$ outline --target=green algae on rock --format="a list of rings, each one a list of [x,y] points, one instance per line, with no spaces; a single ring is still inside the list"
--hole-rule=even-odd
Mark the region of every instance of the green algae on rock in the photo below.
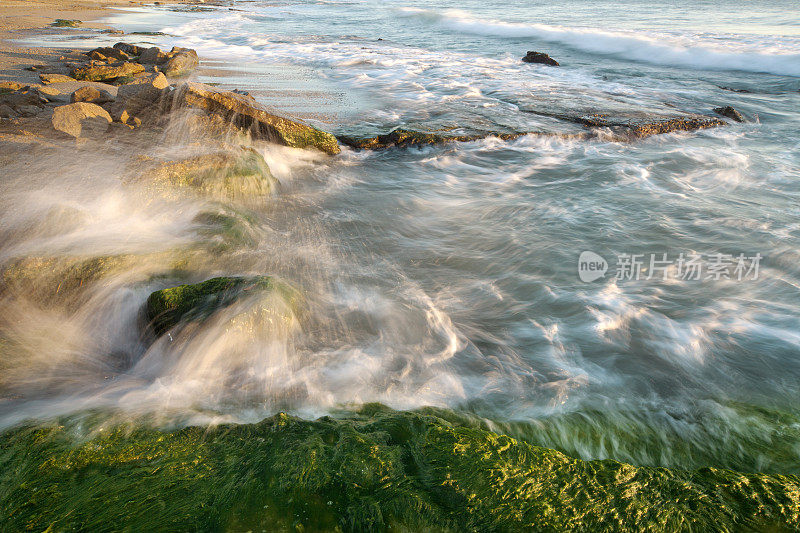
[[[360,411],[337,419],[326,417],[311,422],[280,413],[257,424],[186,428],[170,432],[130,425],[108,426],[87,435],[88,419],[43,427],[29,426],[6,432],[0,445],[0,468],[12,474],[0,480],[0,507],[10,530],[119,530],[426,531],[678,531],[777,531],[793,529],[800,519],[800,477],[741,473],[711,468],[688,471],[633,466],[613,461],[584,461],[480,428],[466,426],[440,409],[399,412],[377,405],[367,405]]]
[[[512,140],[528,134],[519,132],[509,133],[498,132],[464,135],[445,135],[437,133],[422,132],[397,128],[389,133],[366,138],[359,138],[348,136],[338,136],[339,141],[346,146],[362,150],[369,149],[373,150],[394,147],[402,148],[444,144],[451,142],[468,142],[483,139],[489,137],[496,137],[502,140]]]
[[[157,335],[161,335],[183,321],[204,319],[216,311],[233,303],[239,299],[250,294],[267,293],[277,294],[292,308],[297,307],[298,293],[286,284],[269,276],[255,276],[253,277],[218,277],[194,284],[186,284],[168,288],[153,292],[148,298],[145,305],[145,313],[148,322]]]
[[[273,176],[263,156],[254,149],[242,147],[234,150],[226,150],[187,158],[175,161],[167,161],[144,173],[144,177],[151,179],[157,184],[194,190],[210,197],[225,200],[253,201],[271,193],[275,188],[277,181]]]
[[[178,107],[189,107],[203,110],[210,113],[219,115],[235,124],[239,128],[249,131],[254,137],[294,148],[315,148],[325,153],[333,155],[340,151],[336,138],[331,134],[300,122],[272,114],[252,98],[232,92],[220,91],[201,83],[189,82],[178,87],[175,100]]]

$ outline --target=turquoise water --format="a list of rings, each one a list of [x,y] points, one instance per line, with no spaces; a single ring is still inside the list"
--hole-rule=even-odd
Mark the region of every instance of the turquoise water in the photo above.
[[[582,128],[554,114],[711,112],[716,106],[733,105],[748,122],[698,132],[661,135],[630,143],[541,135],[505,142],[495,139],[420,149],[344,153],[331,159],[265,146],[266,159],[281,182],[281,193],[254,209],[256,244],[241,261],[221,260],[205,273],[274,272],[305,289],[311,303],[308,321],[283,337],[235,336],[216,323],[178,346],[137,347],[136,338],[119,334],[75,349],[98,362],[109,352],[129,354],[131,362],[110,384],[17,402],[3,413],[6,420],[99,404],[162,410],[181,419],[197,414],[250,421],[282,409],[312,417],[371,400],[399,408],[433,405],[470,411],[524,437],[587,458],[610,457],[640,464],[732,467],[795,473],[799,464],[800,392],[800,210],[800,2],[514,2],[243,2],[196,11],[157,5],[114,15],[109,22],[127,31],[164,31],[168,36],[140,38],[164,46],[196,47],[207,66],[200,79],[250,89],[260,100],[338,133],[374,135],[396,128],[575,133]],[[157,250],[187,237],[198,203],[158,207],[158,216],[128,206],[63,239],[65,249],[98,250],[116,238],[116,251]],[[79,331],[130,326],[148,290],[119,279],[102,293],[112,311],[101,319],[72,315],[69,326]],[[681,279],[675,260],[701,254],[706,270],[714,254],[760,258],[758,275]],[[578,258],[584,250],[598,254],[610,264],[605,276],[587,283],[578,277]],[[619,256],[642,254],[641,279],[615,279]],[[520,62],[527,49],[547,52],[562,63],[560,69]],[[673,269],[648,279],[650,255],[672,259]],[[91,189],[76,187],[70,201],[82,207],[98,201]],[[18,243],[5,247],[4,259],[20,249]],[[47,244],[28,239],[25,250]]]

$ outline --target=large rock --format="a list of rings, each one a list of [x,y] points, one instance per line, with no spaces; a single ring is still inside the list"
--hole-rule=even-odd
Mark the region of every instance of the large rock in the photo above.
[[[53,127],[57,130],[76,138],[99,134],[107,131],[109,125],[112,121],[111,117],[107,111],[101,107],[95,104],[84,102],[78,102],[55,108],[52,120]]]
[[[559,63],[548,55],[548,54],[535,51],[528,51],[525,57],[522,58],[522,62],[541,64],[552,66],[559,66]]]
[[[85,86],[78,89],[71,94],[71,103],[82,102],[87,102],[99,105],[114,101],[114,96],[109,92],[90,86]]]
[[[714,108],[714,112],[721,116],[725,117],[740,123],[745,121],[744,117],[739,111],[734,108],[730,106],[726,106],[722,107]]]
[[[86,55],[93,59],[102,59],[104,60],[111,59],[119,61],[126,61],[130,59],[130,55],[122,50],[112,47],[99,47],[86,53]]]
[[[76,81],[75,78],[68,76],[60,74],[40,74],[39,78],[43,84],[70,82]]]
[[[337,154],[340,150],[337,140],[333,135],[302,123],[272,114],[251,98],[231,92],[219,91],[207,85],[190,82],[180,86],[175,99],[176,105],[200,109],[220,116],[238,127],[249,131],[254,137],[264,139],[282,145],[298,148],[315,148],[329,154]]]
[[[292,309],[296,306],[298,297],[296,291],[287,285],[268,276],[256,276],[254,277],[218,277],[195,284],[187,284],[156,291],[149,296],[145,305],[145,313],[148,324],[157,335],[165,333],[180,323],[189,320],[202,320],[220,309],[230,305],[241,298],[267,292],[278,293]]]
[[[122,42],[119,42],[115,44],[114,43],[113,48],[120,50],[124,52],[130,56],[139,56],[143,53],[145,49],[136,45],[126,43]]]
[[[145,71],[145,67],[141,64],[128,62],[110,65],[100,64],[95,64],[74,68],[70,75],[77,80],[96,81],[108,81],[133,75]]]
[[[262,202],[263,197],[270,194],[276,185],[276,181],[262,155],[251,148],[240,147],[223,151],[190,157],[176,161],[169,161],[158,164],[149,170],[138,174],[139,178],[144,178],[149,182],[165,190],[186,189],[204,196],[225,201],[237,201],[241,203]]]
[[[154,64],[161,65],[169,60],[168,54],[164,53],[160,48],[156,47],[152,47],[145,50],[141,55],[138,61],[143,64]]]
[[[186,76],[196,69],[199,63],[198,55],[195,50],[175,47],[170,53],[169,58],[164,64],[162,70],[166,76],[173,77],[177,77]]]

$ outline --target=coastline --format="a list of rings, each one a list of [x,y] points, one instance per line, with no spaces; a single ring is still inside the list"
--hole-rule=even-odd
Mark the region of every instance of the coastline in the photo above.
[[[385,530],[394,528],[447,530],[608,529],[650,528],[661,531],[690,527],[723,529],[789,527],[800,518],[800,477],[706,468],[690,471],[630,465],[614,461],[586,461],[504,435],[460,413],[436,409],[396,411],[374,404],[338,418],[325,417],[311,422],[280,413],[258,423],[206,428],[195,426],[173,431],[117,422],[113,415],[94,424],[68,418],[36,426],[23,425],[6,432],[0,466],[19,477],[6,476],[0,506],[10,524],[27,529],[111,528],[242,529],[272,527],[283,530]],[[102,135],[69,137],[52,129],[52,114],[77,86],[67,85],[40,114],[0,124],[1,168],[17,169],[42,157],[61,157],[64,166],[80,166],[84,157],[102,153],[135,176],[134,183],[149,180],[157,187],[198,190],[218,200],[218,169],[225,180],[242,174],[249,187],[257,176],[259,188],[242,189],[263,199],[278,187],[256,150],[269,140],[290,148],[313,148],[335,155],[340,146],[328,133],[283,123],[252,104],[246,95],[207,89],[178,77],[148,93],[148,107],[129,120],[109,105],[112,121]],[[19,48],[5,40],[50,31],[49,22],[57,18],[98,19],[110,8],[139,3],[112,0],[104,2],[13,2],[0,8],[4,21],[0,35],[0,79],[45,88],[39,72],[24,69],[37,63],[67,73],[59,56],[83,60],[77,52],[54,48]],[[223,305],[244,291],[271,290],[288,301],[284,322],[293,323],[298,304],[295,293],[270,279],[216,278],[152,292],[146,310],[151,321],[170,319],[156,331],[145,330],[142,336],[157,338],[193,310],[196,294],[214,297],[214,305]],[[52,276],[42,290],[57,286],[58,298],[71,299],[83,286],[129,259],[110,254],[99,259],[70,258],[67,267],[57,261],[15,265],[21,280],[41,279],[27,271],[47,265]],[[398,131],[360,141],[355,147],[404,147],[474,139]],[[153,148],[176,128],[190,140],[179,147],[190,154],[154,160]],[[227,213],[204,213],[225,238],[242,238],[238,222]],[[188,271],[216,250],[209,245],[169,264]],[[76,85],[117,92],[126,86],[84,81]],[[163,306],[178,299],[175,308],[150,310],[151,299]],[[176,122],[166,115],[192,108]],[[222,197],[244,202],[241,196],[222,190]],[[147,80],[160,79],[148,65]],[[105,28],[102,24],[86,22],[84,28]],[[42,8],[34,16],[26,13],[33,7]],[[162,292],[179,289],[177,298]],[[73,441],[70,429],[81,435]]]

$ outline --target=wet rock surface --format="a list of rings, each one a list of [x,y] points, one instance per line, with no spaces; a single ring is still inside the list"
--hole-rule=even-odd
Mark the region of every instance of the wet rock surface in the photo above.
[[[523,62],[529,63],[542,64],[550,66],[561,66],[558,62],[545,53],[534,51],[528,51],[526,55],[522,59]]]
[[[719,115],[732,120],[740,123],[745,121],[744,116],[738,111],[734,108],[730,106],[725,106],[721,107],[714,108],[714,112]]]
[[[175,101],[177,107],[187,107],[202,110],[209,113],[218,115],[251,134],[255,138],[262,139],[282,145],[298,148],[314,148],[329,154],[335,154],[339,152],[338,142],[333,135],[303,123],[273,114],[250,97],[230,92],[217,90],[207,85],[191,82],[178,86]]]

